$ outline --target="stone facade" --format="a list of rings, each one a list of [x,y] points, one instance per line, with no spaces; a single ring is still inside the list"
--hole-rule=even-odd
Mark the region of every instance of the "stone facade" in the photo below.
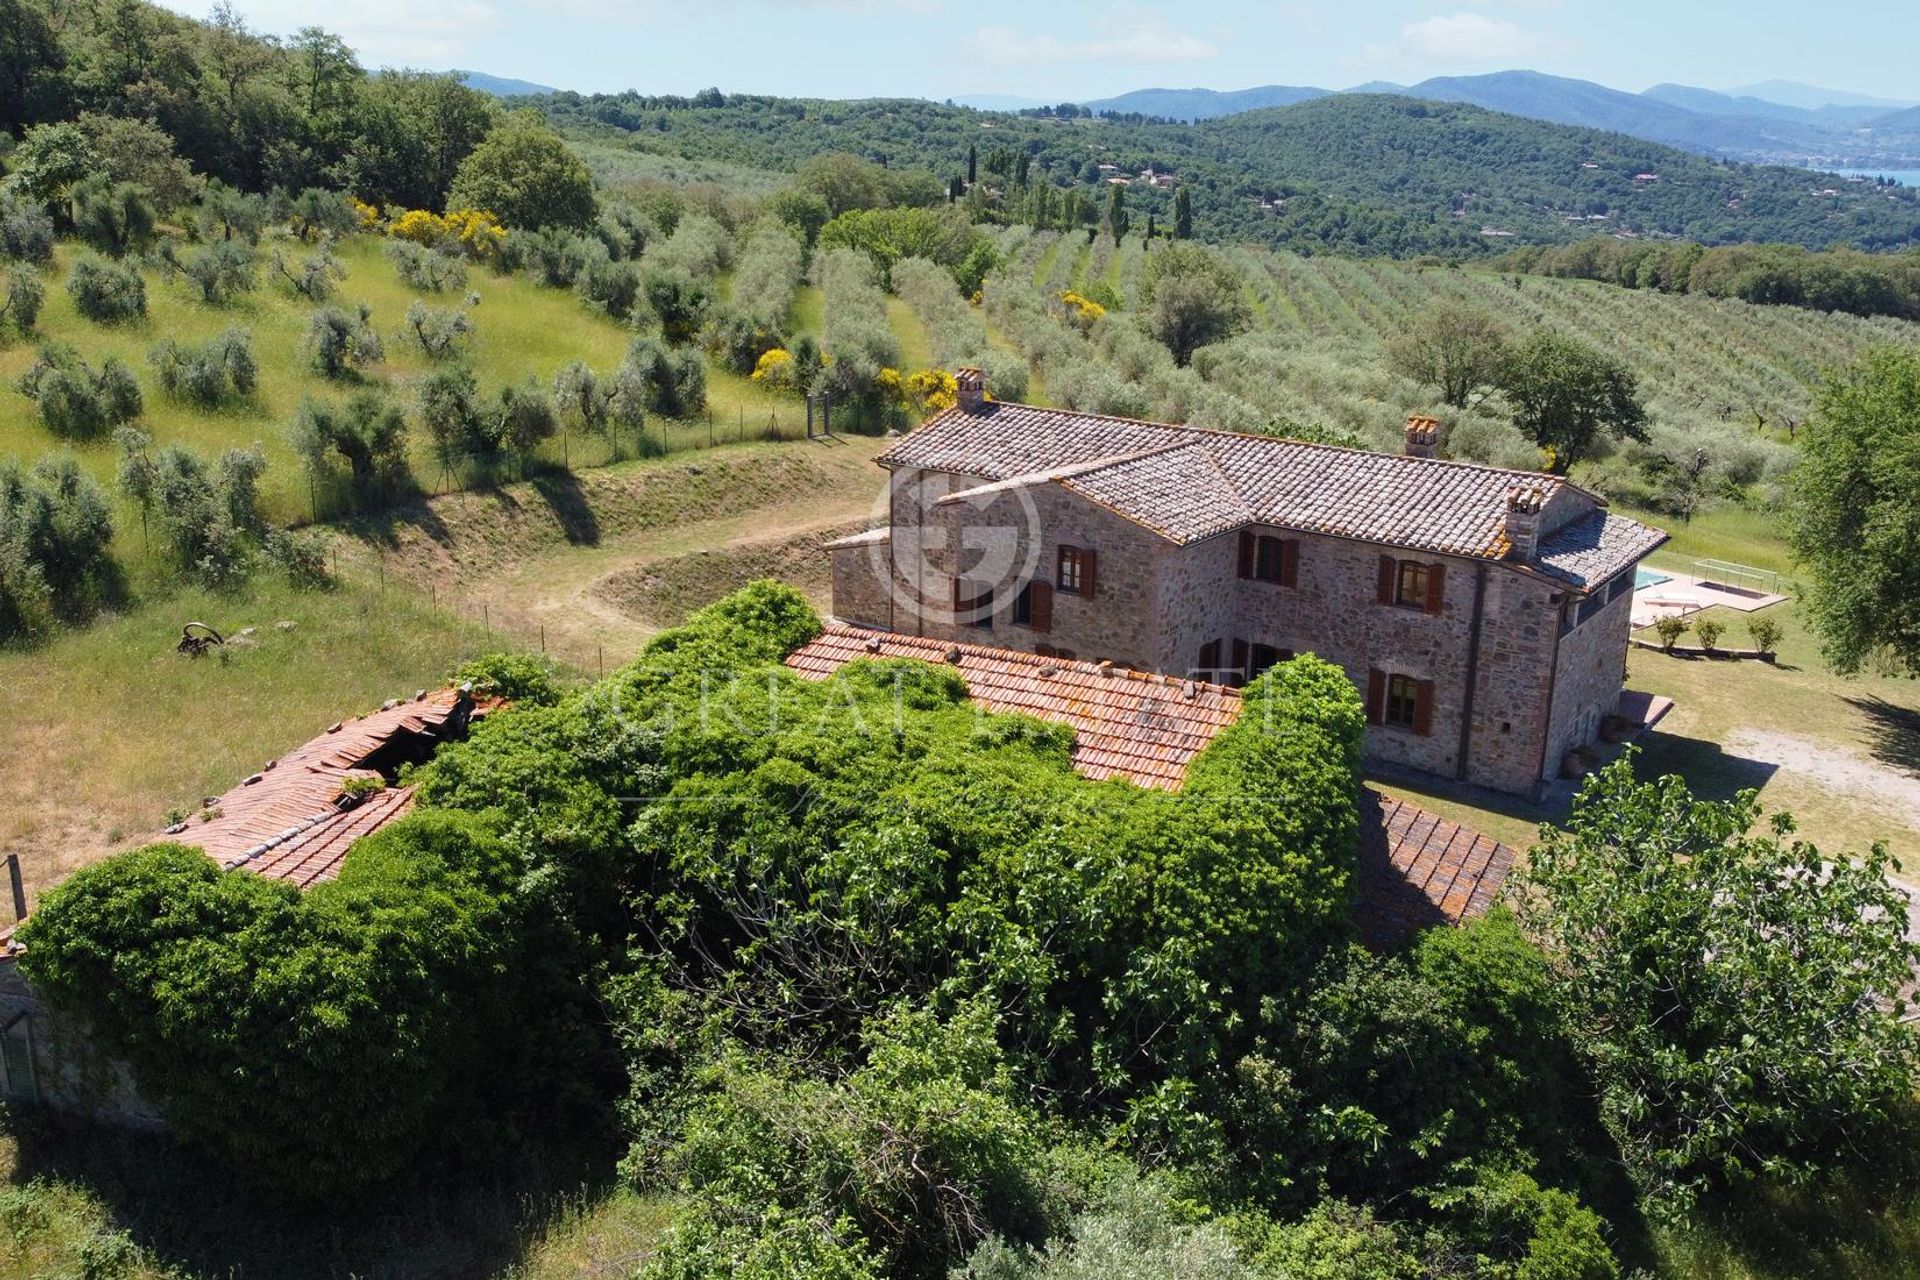
[[[1312,652],[1343,667],[1370,704],[1369,758],[1510,793],[1535,794],[1571,748],[1594,741],[1623,684],[1629,626],[1631,567],[1624,592],[1602,583],[1586,620],[1564,631],[1560,619],[1577,617],[1581,596],[1521,563],[1421,554],[1382,544],[1258,525],[1181,545],[1063,486],[1042,481],[995,484],[957,473],[901,471],[895,473],[890,539],[834,550],[835,613],[841,619],[910,634],[1099,660],[1143,670],[1235,681],[1262,647],[1283,654]],[[1294,542],[1295,565],[1289,585],[1242,575],[1242,532]],[[1380,602],[1382,557],[1418,563],[1441,580],[1435,594],[1407,604]],[[1412,724],[1388,723],[1383,688],[1395,676],[1416,682],[1423,706]],[[1093,552],[1094,594],[1063,590],[1058,580],[1062,546]],[[1015,620],[1021,592],[1037,580],[1052,598],[1038,625]],[[1549,532],[1581,513],[1577,504],[1558,501],[1529,513]]]

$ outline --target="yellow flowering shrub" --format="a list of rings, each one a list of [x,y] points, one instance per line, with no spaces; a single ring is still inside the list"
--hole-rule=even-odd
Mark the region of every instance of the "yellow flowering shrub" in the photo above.
[[[957,383],[953,373],[940,369],[927,369],[912,374],[906,381],[906,393],[923,416],[930,416],[954,407],[957,403]]]
[[[480,261],[490,261],[499,254],[507,239],[507,230],[490,211],[464,209],[449,211],[442,220],[450,238],[456,240],[460,249],[470,258]]]
[[[428,210],[402,210],[388,222],[388,235],[396,238],[411,241],[430,248],[439,246],[449,235],[449,228],[445,220]]]
[[[350,198],[351,207],[358,224],[358,230],[365,232],[372,231],[379,226],[380,214],[378,207],[354,198]]]
[[[792,354],[783,348],[773,348],[760,356],[750,377],[752,381],[777,389],[792,389],[795,381],[795,364]]]
[[[1059,294],[1059,301],[1066,310],[1067,317],[1083,331],[1090,329],[1095,322],[1107,314],[1107,310],[1102,305],[1071,290]]]

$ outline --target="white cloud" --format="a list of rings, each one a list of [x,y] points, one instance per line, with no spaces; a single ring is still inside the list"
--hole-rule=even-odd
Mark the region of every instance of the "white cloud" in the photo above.
[[[1103,19],[1094,38],[1082,41],[1063,41],[1049,35],[1028,35],[1006,26],[981,27],[971,37],[975,51],[990,61],[1010,65],[1077,62],[1171,63],[1203,61],[1217,56],[1219,48],[1201,37],[1172,29],[1163,19],[1116,10]]]
[[[1459,13],[1434,17],[1408,24],[1402,29],[1401,42],[1408,51],[1429,57],[1452,61],[1482,61],[1521,58],[1554,52],[1560,45],[1557,40],[1527,30],[1512,22],[1475,13]]]

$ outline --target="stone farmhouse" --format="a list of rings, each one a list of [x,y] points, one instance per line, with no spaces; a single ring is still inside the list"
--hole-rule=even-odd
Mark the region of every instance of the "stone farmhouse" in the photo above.
[[[831,544],[833,613],[840,623],[1236,686],[1295,653],[1313,652],[1344,667],[1366,700],[1370,760],[1529,797],[1560,773],[1567,754],[1596,740],[1621,701],[1636,567],[1667,535],[1609,511],[1604,500],[1557,476],[1438,459],[1438,422],[1424,417],[1407,421],[1404,454],[1391,454],[990,401],[979,370],[960,370],[958,404],[902,438],[877,458],[891,475],[885,525]]]

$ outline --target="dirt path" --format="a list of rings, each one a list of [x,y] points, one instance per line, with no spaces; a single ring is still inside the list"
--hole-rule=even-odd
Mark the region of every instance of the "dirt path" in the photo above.
[[[651,635],[756,575],[769,572],[794,582],[826,605],[826,557],[811,554],[828,533],[862,528],[884,492],[884,474],[870,462],[882,441],[853,438],[826,445],[802,444],[727,450],[584,475],[562,493],[537,483],[434,499],[396,525],[362,532],[351,547],[360,571],[407,583],[451,610],[590,672],[622,664]]]

